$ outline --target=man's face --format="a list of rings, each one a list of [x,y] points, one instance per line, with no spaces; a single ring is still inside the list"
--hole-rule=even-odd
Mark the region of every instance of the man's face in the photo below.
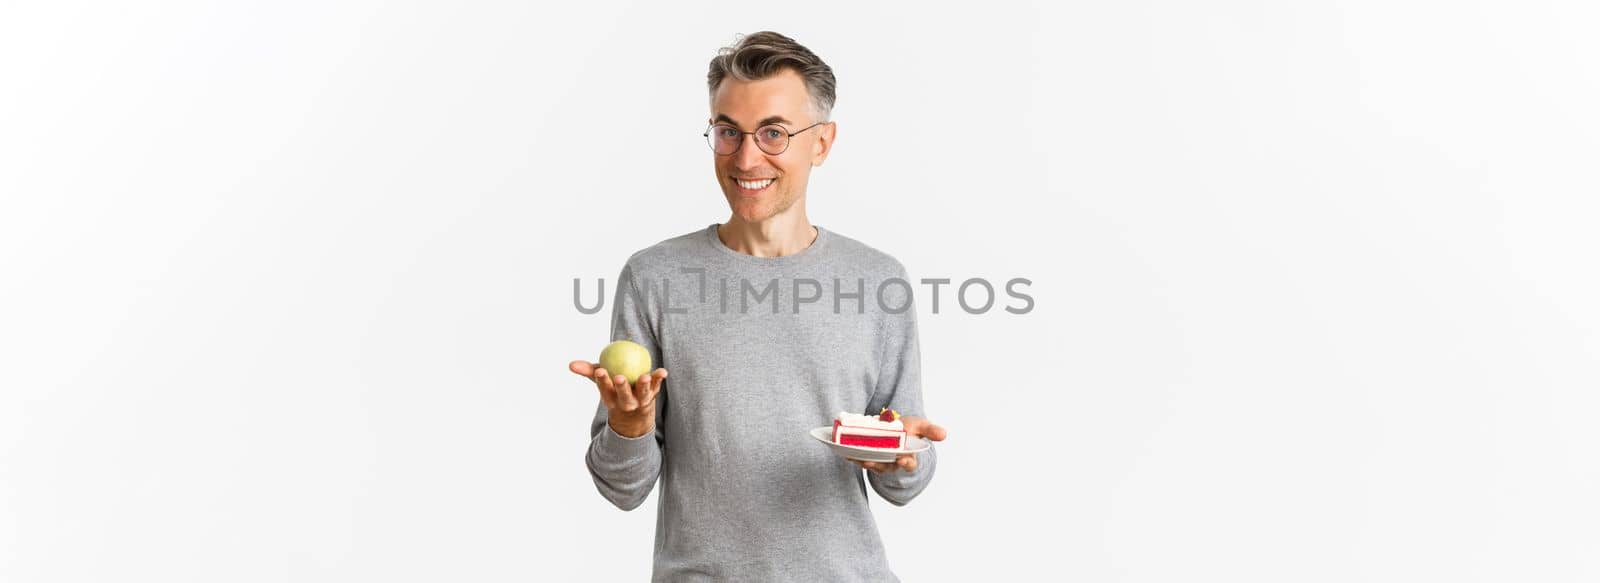
[[[747,222],[760,222],[785,211],[804,196],[810,169],[824,161],[831,146],[835,129],[833,124],[827,123],[790,137],[787,149],[777,155],[768,154],[758,147],[754,136],[742,136],[743,144],[731,155],[714,155],[716,176],[733,212]],[[808,93],[800,74],[786,69],[767,79],[755,81],[724,80],[712,97],[712,122],[730,125],[750,133],[762,126],[775,123],[793,133],[814,124]],[[741,181],[759,187],[752,190],[741,185]]]

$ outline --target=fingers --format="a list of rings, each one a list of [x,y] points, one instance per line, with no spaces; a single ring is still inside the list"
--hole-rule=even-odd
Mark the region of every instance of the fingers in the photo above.
[[[852,459],[851,462],[861,467],[874,473],[881,474],[888,470],[887,469],[886,465],[878,462],[874,462]]]
[[[654,383],[654,375],[647,373],[639,377],[630,390],[631,395],[640,405],[648,403],[648,399],[651,395],[652,387]]]
[[[899,467],[897,464],[884,462],[875,462],[859,460],[849,460],[851,461],[864,469],[880,475]]]
[[[901,455],[897,457],[896,464],[901,471],[911,472],[915,471],[917,464],[916,456],[907,454],[908,455]]]
[[[639,403],[633,392],[627,379],[622,375],[621,374],[610,375],[607,379],[614,392],[618,407],[617,408],[624,412],[633,412],[639,408]]]
[[[575,359],[569,365],[569,369],[576,374],[581,374],[591,379],[596,385],[600,392],[602,403],[610,410],[630,413],[651,404],[661,389],[661,384],[668,374],[666,369],[661,368],[640,377],[637,382],[631,383],[621,374],[613,374],[597,364]]]
[[[658,368],[654,372],[642,375],[634,387],[634,395],[641,406],[651,404],[662,387],[661,383],[668,376],[665,368]]]
[[[850,459],[849,461],[867,470],[880,474],[893,470],[909,472],[914,472],[918,466],[916,456],[911,454],[905,454],[897,457],[896,461],[892,463],[884,462],[874,462]]]
[[[911,435],[928,439],[932,441],[943,441],[947,435],[947,431],[942,427],[929,421],[925,418],[916,416],[906,416],[902,420],[905,425],[907,432]]]
[[[606,404],[607,408],[612,410],[631,411],[637,408],[637,403],[627,385],[625,378],[621,375],[612,375],[603,368],[596,368],[595,373],[595,381],[598,385],[601,392],[602,401]]]
[[[611,382],[611,377],[605,369],[596,367],[593,372],[592,379],[599,390],[602,402],[609,410],[615,410],[618,406],[617,400],[614,387]]]

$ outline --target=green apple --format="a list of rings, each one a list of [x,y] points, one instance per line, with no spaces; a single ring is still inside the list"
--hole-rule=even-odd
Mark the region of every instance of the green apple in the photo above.
[[[619,340],[609,344],[603,349],[599,358],[599,365],[613,376],[620,374],[624,376],[630,385],[637,382],[639,378],[652,371],[652,360],[650,354],[642,345],[626,340]]]

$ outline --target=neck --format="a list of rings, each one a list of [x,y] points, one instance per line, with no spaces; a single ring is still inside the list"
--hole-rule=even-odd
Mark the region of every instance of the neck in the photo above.
[[[778,257],[796,254],[808,248],[819,235],[802,211],[801,213],[780,213],[760,222],[748,222],[735,214],[717,228],[717,235],[724,245],[737,252],[758,257]]]

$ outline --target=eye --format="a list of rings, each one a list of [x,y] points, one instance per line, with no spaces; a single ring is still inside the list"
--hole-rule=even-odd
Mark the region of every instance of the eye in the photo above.
[[[717,135],[726,139],[731,139],[736,137],[740,134],[736,129],[725,126],[719,126],[717,130]]]
[[[783,137],[784,133],[780,130],[776,128],[768,128],[765,132],[765,136],[770,139],[777,139]]]

